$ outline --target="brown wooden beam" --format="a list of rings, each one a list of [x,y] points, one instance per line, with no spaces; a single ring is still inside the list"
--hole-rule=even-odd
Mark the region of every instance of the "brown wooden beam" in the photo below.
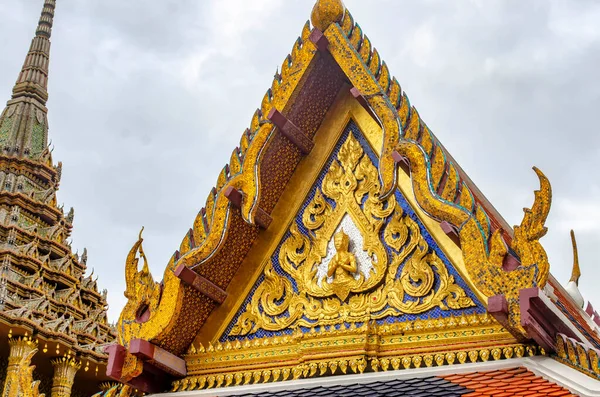
[[[358,102],[369,114],[380,126],[382,126],[378,116],[375,114],[364,95],[360,92],[358,88],[354,87],[353,86],[350,90],[351,95],[355,98]]]
[[[313,149],[314,143],[311,138],[307,135],[290,120],[275,108],[272,108],[267,117],[279,130],[285,137],[297,147],[304,155],[308,154]]]
[[[446,221],[441,221],[440,226],[444,232],[456,245],[460,247],[461,246],[459,233],[455,227]]]
[[[242,203],[243,193],[239,190],[233,187],[234,186],[229,186],[225,189],[224,193],[225,197],[231,202],[234,207],[238,208],[238,209],[242,207]]]
[[[488,298],[487,311],[501,324],[508,329],[508,318],[509,316],[508,303],[504,295],[496,295]]]
[[[111,378],[117,381],[121,382],[122,372],[122,367],[123,367],[127,352],[126,348],[118,344],[113,344],[104,348],[105,352],[109,354],[106,370],[106,375]]]
[[[148,362],[159,369],[171,375],[178,377],[183,377],[187,375],[187,370],[185,360],[143,339],[132,339],[129,348],[129,352],[141,359]]]
[[[519,303],[521,315],[521,324],[528,334],[534,340],[548,352],[554,351],[556,336],[559,332],[576,340],[580,340],[575,334],[554,312],[541,298],[543,292],[537,287],[521,289],[519,293]]]
[[[132,379],[125,383],[133,388],[141,391],[145,393],[160,393],[168,390],[170,382],[172,379],[163,372],[147,363],[143,363],[143,371],[141,375]]]
[[[256,212],[254,222],[260,227],[264,229],[267,229],[272,221],[272,217],[265,211],[259,207]]]
[[[225,300],[227,296],[226,292],[211,282],[183,264],[181,264],[175,269],[174,274],[184,282],[192,287],[202,294],[213,300],[219,304],[222,304]]]
[[[160,393],[167,389],[169,384],[169,378],[164,370],[155,367],[148,362],[144,362],[142,373],[138,376],[132,379],[126,380],[122,378],[122,369],[128,352],[126,348],[116,343],[105,348],[105,350],[109,355],[109,357],[106,371],[106,375],[118,382],[127,384],[134,388],[146,393]]]
[[[243,192],[241,190],[237,189],[232,186],[228,186],[224,192],[225,197],[229,200],[234,207],[240,209],[242,205]],[[259,207],[255,215],[254,223],[263,229],[267,229],[270,224],[272,220],[271,216],[265,211]]]
[[[329,42],[328,40],[320,30],[316,28],[314,28],[311,32],[309,36],[309,40],[314,44],[318,51],[324,53],[328,53],[329,51],[328,46],[329,48]]]
[[[405,172],[406,173],[410,175],[410,164],[408,159],[407,158],[396,151],[392,151],[392,157],[395,163],[401,167]]]
[[[502,268],[506,271],[512,271],[516,269],[517,267],[521,265],[520,261],[516,258],[515,254],[514,254],[509,251],[505,256],[503,259]]]

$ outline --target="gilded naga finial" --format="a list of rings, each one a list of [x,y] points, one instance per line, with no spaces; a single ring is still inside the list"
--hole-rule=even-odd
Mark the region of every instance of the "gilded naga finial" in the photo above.
[[[313,9],[311,15],[311,21],[314,27],[323,32],[333,23],[341,22],[345,13],[345,6],[341,0],[318,0]]]
[[[573,265],[571,277],[569,281],[574,282],[577,286],[581,273],[578,258],[578,254],[577,245],[574,232],[572,229],[570,232],[573,251]]]
[[[537,277],[537,286],[542,289],[546,284],[549,273],[549,265],[547,255],[539,241],[547,232],[547,227],[545,227],[545,222],[549,213],[552,197],[552,192],[550,183],[547,177],[537,168],[533,167],[540,181],[540,189],[534,192],[534,202],[531,209],[524,208],[524,217],[520,226],[514,226],[514,238],[512,242],[512,247],[519,256],[521,260],[522,265],[526,266],[537,265],[538,270]]]
[[[138,239],[131,249],[127,257],[125,269],[126,281],[126,288],[124,295],[128,300],[123,310],[119,319],[119,323],[134,321],[139,324],[147,322],[158,306],[160,301],[161,287],[159,283],[155,282],[149,270],[147,258],[142,247],[143,240],[142,235],[144,228],[142,227]],[[128,344],[131,334],[124,334],[122,328],[117,335],[121,344]],[[141,257],[144,262],[142,269],[138,271],[138,264]]]

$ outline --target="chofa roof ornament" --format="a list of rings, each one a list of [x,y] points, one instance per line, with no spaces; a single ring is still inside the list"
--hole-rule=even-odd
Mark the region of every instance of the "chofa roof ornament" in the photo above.
[[[566,290],[577,305],[581,308],[583,308],[585,301],[581,293],[578,288],[578,283],[581,273],[578,258],[578,254],[577,245],[574,232],[572,229],[570,232],[573,250],[573,267],[571,277],[566,287],[565,288]]]

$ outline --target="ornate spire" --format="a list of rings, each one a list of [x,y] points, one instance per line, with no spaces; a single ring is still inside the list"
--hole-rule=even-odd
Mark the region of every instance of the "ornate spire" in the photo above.
[[[50,40],[56,0],[45,0],[35,34],[24,62],[23,66],[12,91],[12,99],[8,101],[6,107],[0,116],[0,154],[34,158],[40,158],[47,145],[47,130],[48,132],[46,102],[48,98],[48,73],[50,50]]]
[[[45,0],[41,15],[37,27],[35,36],[32,41],[30,48],[16,83],[13,89],[13,99],[23,96],[32,96],[38,99],[44,106],[48,97],[47,89],[48,75],[48,70],[50,51],[50,40],[56,0]]]

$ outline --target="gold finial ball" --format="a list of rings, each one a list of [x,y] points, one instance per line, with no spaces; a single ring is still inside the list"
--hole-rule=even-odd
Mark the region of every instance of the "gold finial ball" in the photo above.
[[[323,32],[333,23],[341,22],[344,16],[345,8],[341,0],[318,0],[313,9],[311,15],[311,21],[313,26]]]

